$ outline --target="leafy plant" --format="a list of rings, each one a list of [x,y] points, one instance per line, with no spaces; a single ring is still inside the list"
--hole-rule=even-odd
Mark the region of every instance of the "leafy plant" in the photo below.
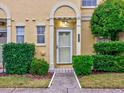
[[[120,56],[116,56],[106,55],[97,55],[93,56],[94,58],[94,70],[99,71],[114,72],[124,72],[124,57]]]
[[[112,42],[101,42],[94,44],[94,48],[97,54],[101,54],[104,55],[102,54],[109,55],[118,55],[124,52],[124,42],[120,41],[114,41]]]
[[[112,41],[118,40],[117,36],[119,32],[123,32],[124,30],[124,1],[122,0],[106,0],[106,1],[98,6],[95,10],[92,17],[91,22],[91,30],[94,35],[94,36],[98,37],[102,37],[106,38],[110,37]]]
[[[90,56],[73,56],[73,67],[77,75],[87,75],[91,74],[92,70],[93,62],[93,58]]]
[[[31,64],[30,74],[31,72],[31,74],[40,75],[46,75],[48,73],[49,65],[50,64],[46,63],[48,62],[43,59],[38,59],[34,58]]]
[[[35,47],[33,44],[28,44],[26,43],[22,44],[10,43],[8,44],[4,44],[3,47],[3,62],[5,66],[6,72],[8,74],[25,74],[29,73],[30,66],[33,58],[34,57]]]

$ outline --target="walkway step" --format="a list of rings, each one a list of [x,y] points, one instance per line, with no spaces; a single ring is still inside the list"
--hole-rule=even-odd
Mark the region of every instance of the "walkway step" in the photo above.
[[[57,73],[73,73],[73,68],[56,68],[54,71]]]

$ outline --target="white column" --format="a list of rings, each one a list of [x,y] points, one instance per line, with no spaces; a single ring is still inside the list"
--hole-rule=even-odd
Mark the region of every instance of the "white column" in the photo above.
[[[7,18],[7,43],[10,43],[11,41],[11,18]]]
[[[76,47],[77,45],[76,50],[76,55],[81,55],[81,18],[77,18],[77,24],[76,31],[77,29],[76,33],[77,31],[76,36],[77,36],[76,41]]]
[[[50,18],[50,70],[54,70],[54,19],[52,18]]]

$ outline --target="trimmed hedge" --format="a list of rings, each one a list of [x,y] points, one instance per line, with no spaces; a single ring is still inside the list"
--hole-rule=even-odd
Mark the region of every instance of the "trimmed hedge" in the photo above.
[[[30,66],[33,58],[34,57],[35,47],[33,44],[29,44],[25,43],[21,44],[11,43],[7,44],[4,44],[3,47],[3,62],[5,66],[6,72],[8,74],[25,74],[29,73]]]
[[[115,55],[119,55],[119,54],[124,52],[124,42],[118,41],[114,41],[116,42],[100,42],[95,44],[94,47],[95,50],[97,54],[102,54]]]
[[[93,60],[92,56],[73,56],[73,67],[74,69],[76,74],[79,75],[88,75],[92,73]]]
[[[31,74],[40,75],[46,75],[48,72],[49,68],[49,64],[47,63],[48,62],[43,59],[38,59],[34,58],[32,62],[30,72]]]
[[[105,55],[95,55],[93,56],[94,58],[94,70],[99,71],[114,72],[124,72],[124,57],[120,56]]]

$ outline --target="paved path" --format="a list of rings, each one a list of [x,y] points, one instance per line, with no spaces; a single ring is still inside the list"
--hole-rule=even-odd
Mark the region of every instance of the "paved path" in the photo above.
[[[81,89],[79,88],[75,79],[73,73],[57,73],[55,76],[53,83],[51,87],[51,88],[46,89],[36,88],[10,88],[4,89],[6,88],[0,88],[0,93],[124,93],[124,89]]]
[[[35,88],[36,89],[28,88],[24,89],[26,88],[18,88],[20,89],[16,88],[8,88],[6,89],[0,88],[0,93],[124,93],[124,90],[114,89],[115,90],[111,89],[71,89],[71,88],[67,90],[65,89],[45,89]]]
[[[68,89],[70,88],[75,89],[73,88],[78,89],[79,89],[78,83],[77,82],[75,78],[73,73],[56,73],[55,77],[54,77],[52,85],[50,89]]]

